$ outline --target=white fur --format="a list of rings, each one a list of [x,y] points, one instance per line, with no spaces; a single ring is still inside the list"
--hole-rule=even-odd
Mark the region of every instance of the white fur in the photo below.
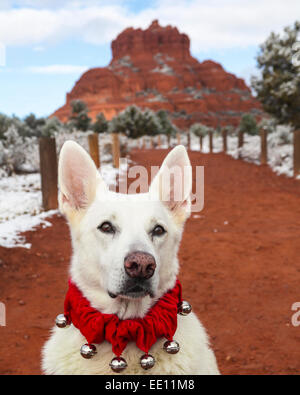
[[[101,178],[88,154],[74,142],[66,142],[62,149],[59,162],[60,208],[69,221],[72,239],[73,251],[70,273],[73,280],[93,307],[104,313],[117,314],[120,319],[143,317],[149,309],[163,294],[174,286],[179,268],[177,254],[185,221],[190,213],[189,197],[192,183],[190,163],[185,148],[179,145],[168,155],[147,194],[129,195],[120,195],[109,191]],[[129,343],[122,355],[127,361],[128,365],[125,374],[219,374],[214,354],[209,346],[206,332],[193,313],[185,317],[178,316],[178,327],[174,337],[179,342],[181,349],[177,355],[169,355],[162,348],[164,340],[159,340],[149,351],[157,359],[153,369],[145,372],[139,365],[139,359],[142,353],[134,343]],[[105,342],[97,346],[98,353],[92,360],[85,360],[79,353],[80,348],[86,341],[79,331],[73,325],[66,329],[54,328],[50,339],[43,348],[42,369],[47,374],[112,374],[109,363],[114,356],[109,343]],[[146,296],[136,299],[120,296],[112,299],[108,293],[120,294],[125,282],[124,258],[128,253],[139,250],[152,254],[155,258],[157,267],[151,281],[151,288],[155,297]],[[182,170],[182,183],[184,190],[181,201],[174,201],[178,187],[173,181],[168,184],[167,191],[163,190],[166,172],[176,167]],[[103,234],[97,227],[105,221],[111,221],[117,230],[115,235]],[[150,232],[158,224],[168,231],[161,237],[151,237]]]

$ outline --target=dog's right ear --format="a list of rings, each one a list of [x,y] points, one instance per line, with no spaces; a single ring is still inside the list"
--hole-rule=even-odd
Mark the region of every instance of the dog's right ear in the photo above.
[[[190,196],[192,188],[192,169],[187,152],[184,146],[180,145],[174,148],[166,157],[159,171],[155,177],[150,187],[149,191],[153,198],[161,200],[175,217],[178,223],[182,223],[190,216],[191,205]]]
[[[66,214],[71,210],[75,210],[77,211],[86,209],[93,201],[95,197],[97,187],[101,182],[105,184],[100,175],[93,161],[87,152],[79,145],[73,141],[66,141],[63,146],[60,153],[58,169],[59,193],[59,203],[61,211]]]

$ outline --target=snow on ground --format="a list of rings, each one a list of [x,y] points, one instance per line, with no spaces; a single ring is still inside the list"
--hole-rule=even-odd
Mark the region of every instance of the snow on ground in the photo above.
[[[40,174],[32,174],[28,175],[19,175],[0,179],[0,199],[1,203],[0,210],[0,245],[6,247],[13,247],[18,246],[30,249],[30,245],[20,233],[30,230],[41,224],[43,227],[50,226],[50,223],[44,219],[53,215],[56,211],[46,212],[42,212],[41,203],[40,178]]]
[[[36,174],[12,176],[13,177],[0,177],[0,245],[6,247],[19,247],[30,248],[30,245],[20,233],[33,229],[40,225],[44,227],[52,225],[47,219],[58,211],[53,211],[43,212],[41,204],[40,176],[37,172]],[[278,126],[275,132],[269,134],[268,139],[268,165],[278,174],[283,174],[289,177],[293,177],[293,152],[292,135],[288,128],[283,126]],[[244,135],[244,147],[240,151],[237,147],[238,141],[237,136],[228,136],[228,154],[236,159],[240,156],[245,160],[256,164],[260,164],[260,136]],[[116,184],[116,177],[118,170],[113,168],[110,163],[102,163],[101,170],[102,175],[108,185],[112,186]],[[213,141],[215,153],[223,151],[223,142],[222,137],[215,135]],[[191,142],[191,146],[192,150],[199,151],[199,138],[192,135]],[[209,153],[209,139],[207,135],[203,141],[203,153]],[[129,148],[135,148],[140,146],[141,142],[136,140],[128,141]],[[104,151],[101,154],[101,160],[104,162],[111,159],[111,155]],[[161,148],[167,148],[167,140],[165,136],[161,136]],[[187,136],[181,136],[181,143],[187,146]],[[174,147],[177,143],[177,138],[172,138],[171,143]],[[65,139],[63,135],[58,143],[59,147]],[[146,146],[150,149],[150,140],[146,140]],[[125,165],[121,169],[121,174],[126,171]],[[86,142],[86,136],[84,136],[82,143]]]
[[[285,175],[289,177],[293,177],[293,154],[292,133],[289,128],[290,127],[279,125],[274,132],[268,135],[268,165],[279,175]],[[243,160],[259,165],[260,161],[261,141],[260,136],[253,136],[245,134],[244,137],[244,144],[242,148],[238,150],[238,137],[228,135],[227,140],[227,153],[237,160],[240,156]],[[213,140],[213,152],[218,153],[223,151],[223,140],[221,135],[214,135]],[[191,138],[191,149],[194,151],[199,151],[200,149],[199,137],[192,135]],[[209,137],[208,135],[203,138],[203,153],[209,153]],[[168,148],[167,144],[167,140],[165,136],[161,136],[161,148]],[[181,135],[181,144],[187,146],[187,136]],[[177,144],[177,138],[172,138],[171,145],[174,146]],[[150,143],[147,142],[145,147],[150,148]]]
[[[17,175],[9,177],[0,178],[0,246],[10,248],[17,247],[30,248],[31,246],[21,234],[26,231],[33,230],[38,226],[46,227],[52,224],[46,219],[59,212],[55,210],[44,212],[42,208],[42,201],[40,173],[27,175]],[[101,173],[106,183],[111,187],[116,184],[116,177],[119,171],[110,164],[103,164],[101,167]],[[121,169],[121,174],[126,170],[124,165]]]
[[[289,177],[293,177],[293,145],[290,136],[293,134],[288,134],[279,128],[277,132],[270,133],[268,136],[268,164],[273,170],[273,171],[279,175],[285,175]],[[261,145],[260,136],[256,136],[244,135],[244,144],[242,148],[238,150],[238,138],[235,136],[228,136],[227,144],[228,148],[227,153],[237,160],[240,156],[243,160],[260,165],[260,159]],[[213,143],[214,148],[213,153],[223,152],[223,141],[221,136],[214,136]],[[192,139],[191,146],[192,150],[199,151],[200,149],[198,137],[193,136]],[[203,140],[203,153],[209,153],[209,138],[207,135]]]

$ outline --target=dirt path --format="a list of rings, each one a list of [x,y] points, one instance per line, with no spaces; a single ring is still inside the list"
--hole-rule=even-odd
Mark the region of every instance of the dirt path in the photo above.
[[[185,298],[192,303],[194,309],[209,332],[222,374],[296,374],[300,374],[300,329],[291,325],[291,305],[300,300],[300,280],[299,243],[300,237],[300,183],[275,175],[267,168],[261,168],[220,154],[204,155],[194,152],[190,154],[193,165],[205,165],[205,209],[188,221],[180,253],[181,263],[181,276]],[[39,373],[40,349],[47,337],[54,318],[62,309],[67,282],[67,273],[70,254],[70,243],[68,230],[63,218],[57,217],[52,219],[53,227],[27,233],[27,239],[33,245],[30,250],[0,248],[0,301],[7,305],[7,327],[0,327],[0,374],[28,374]],[[167,151],[136,151],[131,156],[136,163],[148,165],[159,165]]]

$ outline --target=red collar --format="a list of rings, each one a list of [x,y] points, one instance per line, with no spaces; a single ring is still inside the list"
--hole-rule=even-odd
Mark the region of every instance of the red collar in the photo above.
[[[139,349],[147,354],[151,347],[159,338],[165,337],[167,340],[172,341],[177,328],[177,316],[178,306],[182,301],[182,291],[180,282],[177,279],[174,288],[164,294],[148,312],[144,318],[121,320],[114,314],[104,314],[90,306],[90,303],[82,294],[75,284],[70,279],[69,288],[65,300],[65,315],[82,334],[86,339],[89,344],[99,344],[106,340],[112,344],[112,350],[118,358],[131,340],[134,341]]]

